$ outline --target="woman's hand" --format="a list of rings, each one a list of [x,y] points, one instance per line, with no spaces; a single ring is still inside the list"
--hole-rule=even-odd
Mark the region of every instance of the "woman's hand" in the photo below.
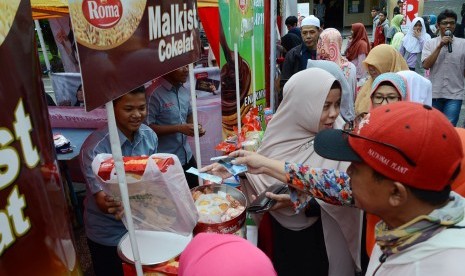
[[[276,194],[269,192],[267,192],[266,195],[267,197],[276,201],[276,204],[269,210],[271,211],[280,209],[285,208],[292,207],[293,205],[289,194]]]
[[[231,157],[235,157],[235,159],[231,162],[234,164],[241,164],[246,165],[248,170],[247,172],[254,174],[260,174],[265,173],[265,168],[264,168],[266,164],[269,159],[257,153],[252,152],[244,150],[240,150],[233,152],[228,156]]]
[[[229,172],[228,172],[226,168],[218,163],[213,163],[213,164],[206,166],[200,169],[200,172],[203,172],[218,176],[224,179],[231,177],[233,175]]]
[[[291,202],[290,195],[288,194],[275,194],[271,192],[266,192],[266,197],[267,197],[276,201],[276,202],[269,210],[269,211],[273,211],[285,208],[292,207],[293,205],[292,200]],[[256,198],[256,196],[252,195],[251,198],[253,202]]]

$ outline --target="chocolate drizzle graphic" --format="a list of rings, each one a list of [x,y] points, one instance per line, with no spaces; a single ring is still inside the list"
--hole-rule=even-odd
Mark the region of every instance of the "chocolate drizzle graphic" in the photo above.
[[[221,100],[222,112],[222,124],[224,129],[228,131],[233,131],[233,127],[237,125],[236,91],[235,74],[235,68],[234,51],[231,50],[228,45],[223,28],[220,28],[220,44],[224,54],[226,62],[221,69],[222,101]],[[251,72],[250,67],[246,60],[239,55],[238,56],[239,77],[241,114],[245,114],[251,107],[244,104],[244,100],[247,96],[251,85]]]

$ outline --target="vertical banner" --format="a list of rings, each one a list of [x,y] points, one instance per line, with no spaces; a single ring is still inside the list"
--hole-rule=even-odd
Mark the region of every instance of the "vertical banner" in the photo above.
[[[43,88],[41,84],[37,53],[34,44],[34,31],[29,0],[0,2],[1,11],[0,22],[0,101],[2,105],[2,116],[0,116],[0,275],[80,275],[76,251],[73,243],[66,203],[59,174]]]
[[[404,0],[403,3],[401,10],[400,9],[401,14],[403,14],[405,19],[405,23],[401,26],[404,33],[406,33],[411,23],[415,17],[422,16],[423,12],[423,8],[424,0]],[[389,11],[388,11],[391,17],[390,16],[391,19],[393,14],[393,10],[397,5],[397,0],[390,0],[389,3]]]
[[[74,39],[74,35],[71,28],[71,20],[69,16],[62,16],[64,17],[49,19],[50,27],[54,36],[57,47],[58,48],[65,72],[80,73],[77,54],[76,49],[76,45]]]
[[[77,41],[78,53],[82,76],[86,110],[90,111],[104,104],[153,79],[163,75],[180,67],[194,62],[200,59],[201,50],[200,46],[199,25],[195,0],[173,0],[169,1],[151,0],[69,0],[69,6],[75,37]]]
[[[219,0],[220,22],[220,52],[221,82],[222,90],[221,94],[222,100],[222,115],[223,137],[233,134],[233,128],[238,124],[238,118],[236,108],[236,91],[234,59],[234,45],[237,44],[238,50],[239,80],[240,102],[240,119],[254,106],[254,94],[256,98],[256,104],[262,114],[266,105],[265,84],[264,52],[265,48],[264,41],[264,5],[263,0]],[[256,53],[251,53],[253,48]]]

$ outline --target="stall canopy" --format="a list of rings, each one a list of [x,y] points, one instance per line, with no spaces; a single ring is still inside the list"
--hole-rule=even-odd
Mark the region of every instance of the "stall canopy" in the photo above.
[[[32,11],[32,15],[34,20],[40,19],[44,19],[53,18],[64,16],[69,14],[68,5],[68,0],[31,0]]]
[[[217,60],[219,60],[219,31],[218,27],[219,23],[218,0],[198,0],[198,10],[200,19],[203,23],[203,27],[209,40],[211,48]],[[35,20],[61,17],[69,14],[68,5],[68,0],[31,0],[32,12],[33,19]]]

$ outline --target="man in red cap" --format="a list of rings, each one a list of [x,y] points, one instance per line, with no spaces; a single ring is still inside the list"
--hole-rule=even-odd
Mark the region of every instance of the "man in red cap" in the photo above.
[[[322,131],[315,139],[315,151],[324,158],[353,162],[346,172],[350,177],[350,185],[355,205],[363,210],[381,217],[382,221],[375,226],[376,243],[366,275],[439,275],[457,275],[463,271],[461,261],[465,256],[465,222],[464,218],[465,200],[457,194],[451,192],[451,183],[460,171],[460,166],[463,156],[460,139],[453,127],[440,112],[428,106],[404,102],[384,106],[380,109],[373,110],[351,134],[338,130]]]
[[[465,257],[465,199],[451,190],[451,184],[459,173],[463,155],[461,141],[455,129],[441,112],[428,106],[410,102],[399,102],[380,107],[375,109],[363,119],[353,132],[333,129],[320,131],[314,141],[315,151],[324,158],[352,162],[346,173],[330,169],[310,168],[311,164],[304,165],[286,163],[243,151],[238,151],[231,154],[237,164],[247,164],[249,173],[265,173],[274,177],[305,193],[333,204],[353,205],[382,218],[375,228],[376,242],[367,271],[367,275],[460,275],[464,272],[462,262]],[[307,199],[299,198],[293,200],[296,206]],[[278,195],[266,194],[272,198],[280,201]]]

